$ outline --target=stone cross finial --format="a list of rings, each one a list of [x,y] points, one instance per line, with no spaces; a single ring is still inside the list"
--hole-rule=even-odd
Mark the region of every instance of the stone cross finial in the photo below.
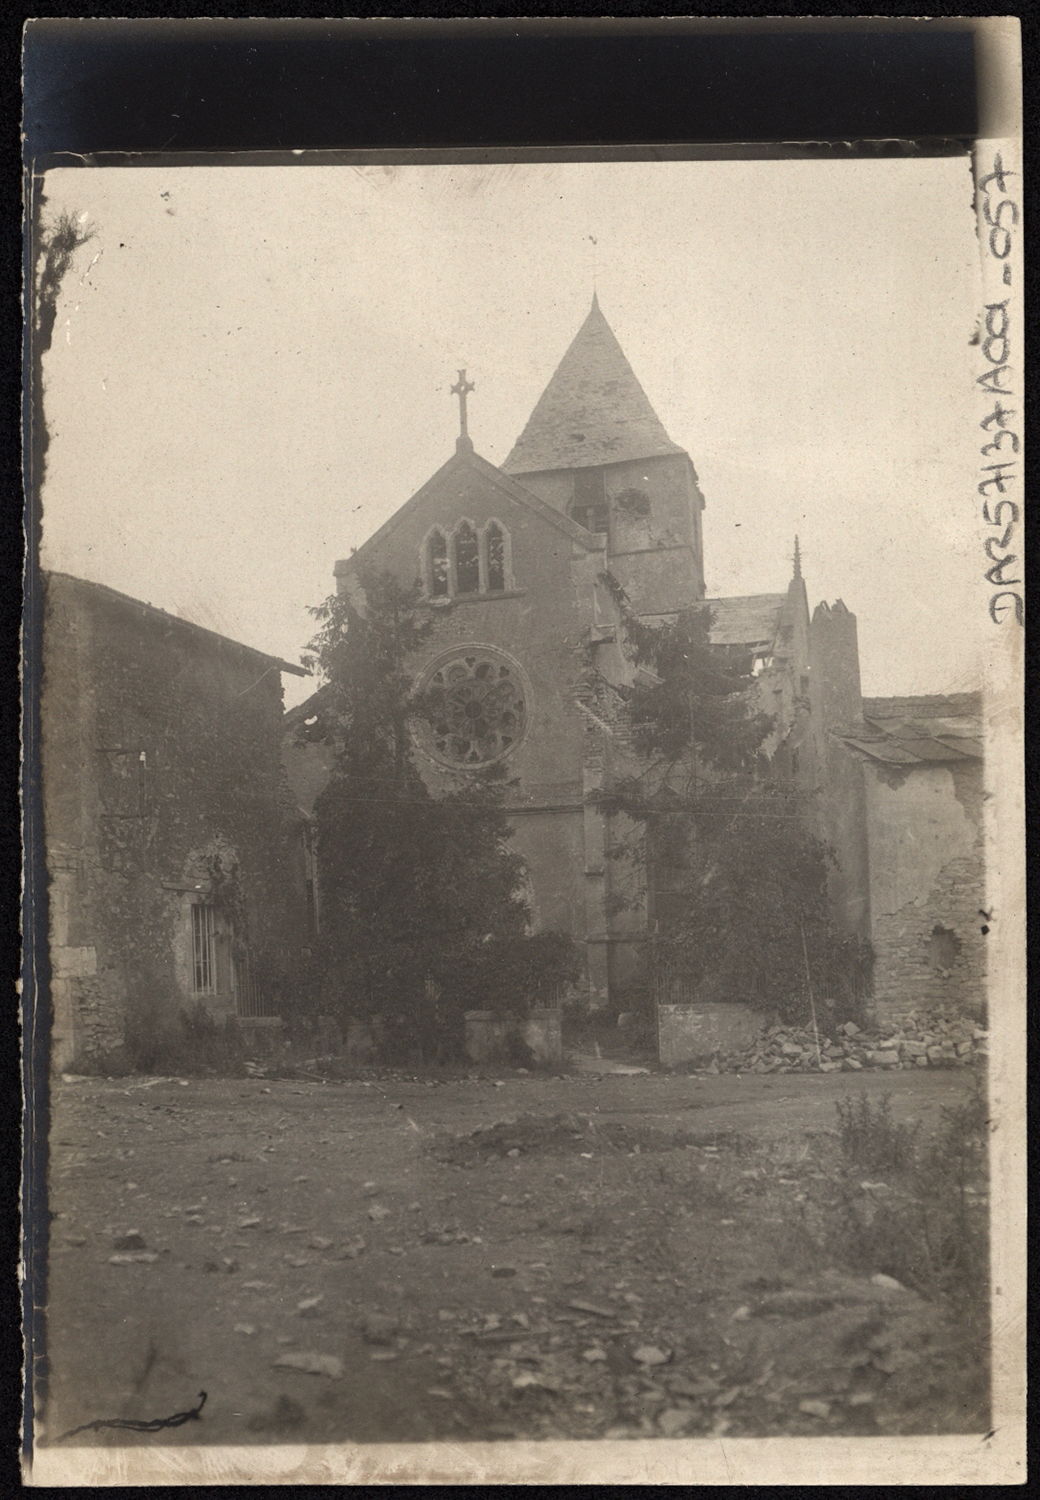
[[[458,371],[459,378],[456,384],[451,387],[451,393],[459,396],[460,414],[460,437],[458,442],[460,446],[469,444],[467,417],[467,394],[475,389],[475,385],[467,380],[465,368]]]

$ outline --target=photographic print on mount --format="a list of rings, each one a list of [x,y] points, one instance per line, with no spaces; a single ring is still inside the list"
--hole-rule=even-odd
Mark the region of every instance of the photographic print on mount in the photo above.
[[[1019,1472],[1021,1354],[1003,1332],[1021,1301],[1022,922],[1021,165],[1014,109],[999,132],[890,151],[792,147],[342,151],[334,156],[48,160],[30,171],[29,465],[42,795],[31,880],[46,987],[28,997],[49,1026],[46,1294],[35,1345],[30,1483],[250,1482],[624,1478],[635,1472],[744,1483],[822,1472],[820,1437],[838,1438],[842,1473],[985,1482]]]

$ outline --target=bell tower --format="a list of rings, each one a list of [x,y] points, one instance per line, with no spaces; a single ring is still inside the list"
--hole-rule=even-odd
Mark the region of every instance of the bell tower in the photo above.
[[[690,456],[669,438],[632,369],[594,296],[590,312],[536,405],[528,422],[501,468],[593,534],[606,535],[609,566],[640,615],[668,615],[705,597],[701,517],[704,502]]]

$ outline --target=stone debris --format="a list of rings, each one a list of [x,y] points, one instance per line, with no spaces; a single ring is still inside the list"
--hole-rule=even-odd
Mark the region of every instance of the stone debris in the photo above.
[[[619,1314],[616,1308],[609,1308],[583,1300],[576,1299],[565,1303],[568,1308],[576,1311],[588,1313],[604,1318],[615,1320]]]
[[[355,1259],[364,1252],[366,1245],[364,1238],[359,1234],[339,1248],[335,1255],[335,1259]]]
[[[256,1333],[256,1326],[248,1323],[235,1323],[233,1331],[241,1335],[251,1336]]]
[[[369,1219],[376,1222],[386,1219],[390,1214],[390,1209],[382,1204],[373,1204],[367,1211]]]
[[[358,1325],[365,1343],[379,1345],[389,1345],[400,1328],[399,1321],[394,1317],[371,1311],[363,1316]]]
[[[124,1234],[115,1238],[113,1242],[113,1250],[120,1251],[145,1250],[147,1246],[145,1240],[138,1230],[129,1230]]]
[[[313,1235],[308,1242],[309,1248],[321,1251],[325,1251],[331,1248],[333,1244],[333,1240],[321,1235]]]
[[[285,1352],[274,1361],[274,1367],[281,1367],[299,1370],[305,1373],[324,1376],[331,1379],[342,1379],[344,1372],[343,1362],[339,1357],[313,1352]]]
[[[643,1346],[634,1351],[633,1358],[640,1364],[650,1367],[662,1365],[668,1363],[671,1358],[671,1354],[660,1349],[655,1346]]]
[[[799,1402],[798,1409],[802,1412],[823,1419],[829,1417],[831,1408],[828,1402],[820,1400],[808,1399]]]
[[[123,1265],[137,1263],[144,1263],[149,1264],[158,1261],[159,1256],[156,1252],[142,1251],[136,1252],[118,1253],[109,1257],[108,1264]]]
[[[317,1317],[319,1304],[324,1300],[321,1294],[304,1298],[297,1302],[297,1311],[301,1317]]]
[[[936,1011],[909,1011],[898,1024],[865,1024],[862,1028],[851,1021],[836,1027],[824,1021],[817,1034],[811,1026],[764,1025],[758,1039],[740,1050],[716,1054],[706,1072],[770,1074],[774,1073],[856,1071],[867,1069],[899,1070],[920,1067],[950,1068],[969,1065],[987,1055],[987,1033],[971,1018]]]
[[[883,1273],[876,1273],[870,1277],[871,1284],[882,1289],[898,1292],[904,1292],[908,1289],[897,1280]]]

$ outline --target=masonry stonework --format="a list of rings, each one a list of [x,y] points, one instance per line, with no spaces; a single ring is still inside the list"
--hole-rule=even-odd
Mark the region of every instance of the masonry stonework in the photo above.
[[[245,961],[278,960],[290,968],[307,936],[300,818],[288,794],[280,759],[282,704],[280,662],[108,589],[60,574],[48,574],[46,582],[42,708],[43,801],[49,884],[53,1030],[52,1063],[57,1068],[110,1054],[123,1045],[128,1025],[163,1025],[201,998],[216,1017],[234,1014]],[[191,905],[212,900],[215,859],[222,875],[235,877],[238,932],[225,916],[215,922],[213,982],[200,988],[193,973]]]

